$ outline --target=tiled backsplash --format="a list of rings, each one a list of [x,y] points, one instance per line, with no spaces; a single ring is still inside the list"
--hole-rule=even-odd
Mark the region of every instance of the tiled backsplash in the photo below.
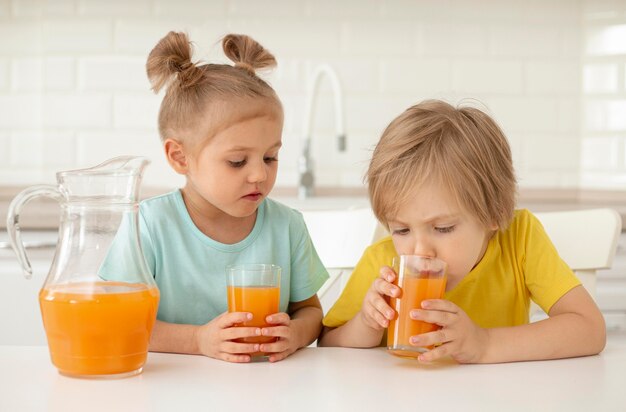
[[[343,84],[348,151],[338,153],[334,148],[331,88],[324,85],[317,106],[312,149],[317,179],[320,186],[347,187],[359,186],[374,144],[389,121],[411,104],[425,98],[443,98],[454,104],[463,98],[474,98],[487,107],[509,136],[521,187],[594,188],[626,189],[626,74],[626,18],[624,1],[528,0],[422,0],[418,1],[366,0],[283,0],[262,2],[238,0],[207,1],[199,0],[0,0],[0,185],[21,185],[53,181],[56,170],[90,166],[119,154],[146,155],[153,160],[144,180],[150,186],[176,186],[182,181],[164,162],[155,125],[161,97],[150,93],[144,67],[148,52],[168,30],[186,30],[196,45],[194,60],[223,61],[218,39],[228,32],[248,33],[276,55],[279,69],[267,76],[284,102],[286,121],[277,187],[296,186],[307,80],[315,65],[326,62],[336,69]]]

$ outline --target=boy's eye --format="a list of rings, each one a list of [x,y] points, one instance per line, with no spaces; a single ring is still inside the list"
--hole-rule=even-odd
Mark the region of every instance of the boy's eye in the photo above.
[[[245,165],[246,163],[246,159],[244,159],[240,161],[228,161],[231,167],[238,168],[239,168]]]
[[[453,224],[452,226],[442,227],[435,227],[435,230],[440,233],[449,233],[453,231],[455,227]]]
[[[409,229],[405,228],[402,228],[398,229],[393,229],[392,231],[392,235],[405,235],[409,233]]]
[[[265,157],[264,160],[266,163],[270,163],[278,161],[278,160],[277,156],[272,156],[274,157]]]

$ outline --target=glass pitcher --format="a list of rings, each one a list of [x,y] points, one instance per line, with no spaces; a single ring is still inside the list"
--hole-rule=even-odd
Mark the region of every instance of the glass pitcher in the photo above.
[[[147,265],[140,246],[138,222],[138,195],[143,172],[149,161],[142,157],[123,156],[112,159],[92,168],[59,172],[56,176],[58,185],[40,185],[27,188],[15,197],[9,207],[7,219],[7,229],[10,241],[27,278],[32,275],[32,270],[22,242],[19,221],[20,211],[27,202],[38,196],[52,197],[61,204],[59,239],[49,273],[39,294],[39,301],[52,362],[62,374],[83,377],[120,377],[140,374],[145,363],[151,331],[156,319],[159,297],[159,291]]]

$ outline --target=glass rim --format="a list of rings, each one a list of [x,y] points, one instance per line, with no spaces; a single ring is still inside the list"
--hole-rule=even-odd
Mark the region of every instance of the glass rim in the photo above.
[[[398,268],[397,275],[402,276],[406,275],[411,276],[418,276],[426,273],[428,276],[445,277],[447,276],[448,268],[447,262],[441,259],[434,257],[419,255],[408,255],[398,255],[393,257],[392,262],[392,267],[394,271]],[[406,266],[413,266],[410,262],[418,261],[423,262],[432,262],[432,267],[428,270],[421,271],[419,270],[409,270],[408,274],[399,264],[404,261]]]
[[[246,263],[244,264],[232,264],[226,266],[226,272],[230,272],[237,269],[246,271],[247,272],[262,272],[270,270],[273,271],[277,269],[281,271],[283,269],[278,265],[274,264],[258,263]]]
[[[436,262],[440,262],[447,266],[447,262],[437,257],[426,256],[422,255],[404,254],[400,254],[393,257],[393,261],[399,260],[403,258],[405,258],[425,260]]]

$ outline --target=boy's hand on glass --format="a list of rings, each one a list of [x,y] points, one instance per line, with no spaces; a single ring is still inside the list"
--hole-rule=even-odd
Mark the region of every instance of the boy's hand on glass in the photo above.
[[[389,305],[386,297],[396,297],[400,295],[400,290],[397,286],[392,284],[396,276],[395,272],[389,267],[385,266],[380,269],[380,275],[371,285],[365,297],[360,311],[361,317],[366,325],[376,330],[381,330],[389,327],[389,321],[395,318],[396,313]]]
[[[422,301],[422,309],[416,309],[411,311],[410,315],[412,319],[424,321],[442,326],[439,330],[418,335],[411,337],[411,344],[418,346],[440,345],[420,355],[418,359],[422,361],[429,362],[449,355],[459,363],[478,363],[483,356],[488,344],[488,334],[486,330],[476,325],[462,309],[450,301],[441,299],[432,299]]]
[[[235,325],[241,324],[252,319],[252,314],[245,312],[226,312],[215,318],[206,324],[200,327],[196,333],[196,339],[200,353],[206,356],[231,362],[240,363],[250,362],[251,356],[247,354],[259,351],[259,343],[241,343],[233,341],[236,339],[261,336],[261,329],[257,327],[235,327]]]
[[[274,326],[261,328],[261,332],[262,336],[274,337],[278,338],[276,342],[264,343],[260,344],[260,351],[270,353],[269,361],[274,362],[282,360],[300,348],[297,340],[298,334],[294,327],[294,322],[287,313],[281,312],[266,317],[266,322]]]

